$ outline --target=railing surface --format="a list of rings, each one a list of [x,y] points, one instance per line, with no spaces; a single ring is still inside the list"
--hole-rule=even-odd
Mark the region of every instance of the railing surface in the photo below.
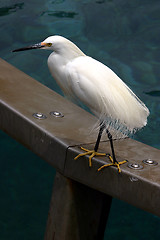
[[[92,163],[92,168],[88,168],[88,162],[87,157],[80,158],[74,162],[74,157],[81,152],[80,146],[85,146],[86,148],[93,149],[97,136],[97,132],[91,130],[96,121],[95,117],[62,97],[50,89],[46,87],[1,59],[0,64],[0,128],[21,143],[48,162],[58,171],[54,189],[55,188],[60,201],[62,193],[56,186],[63,186],[67,202],[72,202],[72,204],[63,206],[67,209],[72,209],[72,214],[60,207],[61,204],[55,199],[55,190],[54,190],[52,202],[45,239],[103,239],[103,237],[98,237],[103,230],[100,228],[99,223],[106,218],[102,213],[104,209],[104,199],[106,200],[109,208],[105,208],[106,213],[109,209],[111,199],[109,196],[115,197],[156,215],[160,217],[160,205],[159,201],[160,197],[160,150],[154,148],[128,138],[121,140],[115,140],[114,144],[118,161],[126,158],[129,162],[121,166],[122,171],[120,175],[115,167],[109,167],[97,173],[97,169],[108,160],[106,157],[94,158]],[[90,206],[90,212],[94,211],[95,215],[90,216],[90,222],[98,218],[93,236],[83,235],[84,225],[87,225],[85,215],[80,216],[80,212],[77,212],[77,207],[84,211],[93,199],[93,205]],[[68,217],[68,225],[63,224],[65,237],[57,233],[56,223],[61,222],[58,216],[55,217],[53,209],[58,209],[58,202],[60,204],[59,209],[63,209],[67,216],[72,216],[72,219]],[[105,135],[100,145],[99,151],[104,152],[111,152],[107,138]],[[135,163],[140,164],[143,168],[138,170],[127,167],[131,163]],[[142,161],[146,159],[150,159],[156,161],[158,165],[147,165]],[[43,113],[47,118],[39,119],[34,117],[33,113]],[[65,116],[61,117],[55,117],[49,113],[54,111],[60,112]],[[87,206],[84,206],[85,197],[82,197],[81,205],[77,199],[82,195],[86,196]],[[99,201],[99,211],[96,211],[96,201]],[[78,224],[78,219],[84,219],[84,224]],[[75,216],[77,222],[74,226],[71,223]],[[79,204],[74,205],[76,200]],[[86,227],[85,232],[90,228]],[[75,231],[79,228],[79,233]],[[65,238],[68,233],[69,238]],[[69,234],[69,229],[72,229]]]

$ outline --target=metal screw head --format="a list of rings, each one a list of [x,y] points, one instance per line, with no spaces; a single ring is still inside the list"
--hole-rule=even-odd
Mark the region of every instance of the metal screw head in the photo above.
[[[42,113],[34,113],[32,116],[38,119],[46,119],[48,117]]]
[[[137,182],[138,180],[138,178],[132,176],[129,178],[131,182]]]
[[[132,163],[128,164],[128,167],[132,169],[137,170],[143,169],[143,166],[137,163]]]
[[[60,118],[64,117],[64,115],[60,112],[56,111],[52,111],[51,113],[50,111],[50,115],[55,117]]]
[[[151,165],[154,166],[159,164],[155,161],[151,159],[146,159],[142,161],[144,163],[148,165]]]

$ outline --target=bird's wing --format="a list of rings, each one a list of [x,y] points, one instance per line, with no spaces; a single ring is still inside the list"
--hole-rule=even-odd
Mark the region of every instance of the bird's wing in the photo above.
[[[82,56],[77,58],[71,62],[69,62],[66,66],[66,71],[68,75],[68,81],[70,85],[70,94],[76,98],[88,107],[89,107],[92,112],[99,116],[100,111],[101,113],[101,108],[102,106],[100,101],[101,97],[99,95],[99,90],[102,79],[102,73],[101,69],[97,70],[97,63],[100,63],[99,62],[91,58],[86,56]]]
[[[109,68],[103,64],[97,61],[90,57],[85,56],[81,56],[66,65],[66,72],[67,72],[70,85],[71,92],[81,101],[90,108],[91,111],[99,118],[103,119],[108,118],[118,126],[115,127],[119,128],[121,123],[123,125],[132,132],[135,129],[141,128],[142,126],[146,125],[147,117],[149,115],[149,111],[146,107],[141,101],[117,75]]]

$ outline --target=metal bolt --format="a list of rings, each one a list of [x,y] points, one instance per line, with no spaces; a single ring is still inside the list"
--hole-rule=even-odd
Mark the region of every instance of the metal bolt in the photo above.
[[[46,119],[48,117],[42,113],[34,113],[32,116],[38,119]]]
[[[55,117],[60,118],[64,117],[64,115],[60,112],[56,111],[52,111],[51,113],[50,111],[50,115]]]
[[[138,180],[138,178],[131,176],[130,179],[131,182],[137,182]]]
[[[132,169],[138,170],[143,169],[143,166],[137,163],[132,163],[128,164],[128,167]]]
[[[146,159],[142,161],[144,163],[148,165],[151,165],[154,166],[159,164],[155,161],[150,159]]]

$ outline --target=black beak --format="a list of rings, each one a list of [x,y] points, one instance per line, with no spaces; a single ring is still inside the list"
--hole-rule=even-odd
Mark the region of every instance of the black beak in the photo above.
[[[11,52],[14,52],[23,51],[28,50],[37,49],[45,47],[45,45],[41,43],[37,43],[39,44],[33,44],[33,45],[22,48],[16,49]]]

